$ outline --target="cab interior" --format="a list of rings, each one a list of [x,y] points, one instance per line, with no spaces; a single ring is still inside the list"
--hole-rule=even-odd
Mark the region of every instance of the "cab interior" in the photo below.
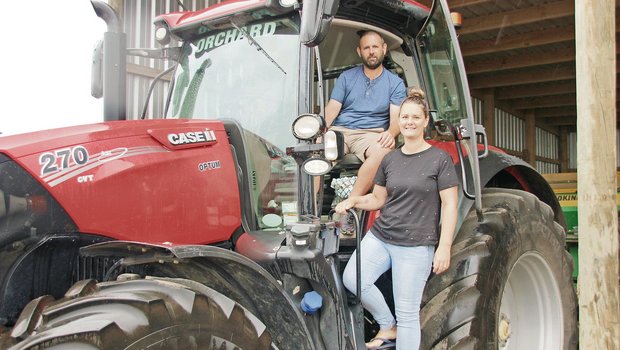
[[[338,18],[334,18],[329,32],[326,38],[318,47],[322,81],[319,80],[318,64],[316,60],[314,66],[314,112],[324,116],[324,106],[328,103],[331,92],[339,75],[344,71],[353,67],[362,65],[361,59],[357,53],[359,38],[358,31],[372,30],[381,34],[387,45],[387,53],[383,62],[384,67],[396,74],[404,81],[406,87],[420,87],[419,73],[415,64],[415,58],[405,52],[413,52],[403,38],[382,28],[364,23]],[[348,176],[355,176],[362,163],[354,154],[347,154],[344,159],[335,164],[331,171],[323,177],[322,185],[324,190],[317,192],[323,195],[317,198],[317,203],[322,215],[328,215],[334,204],[335,192],[331,185],[333,179]],[[399,139],[396,146],[400,144]]]

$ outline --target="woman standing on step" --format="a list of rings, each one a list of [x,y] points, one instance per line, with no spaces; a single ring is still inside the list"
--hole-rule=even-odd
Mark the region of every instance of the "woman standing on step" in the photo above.
[[[451,245],[457,219],[458,179],[450,156],[445,152],[428,144],[424,138],[424,131],[430,121],[422,90],[412,88],[400,106],[399,121],[400,131],[404,138],[404,145],[385,156],[374,179],[375,184],[372,192],[363,196],[353,196],[338,204],[335,211],[342,214],[352,207],[369,211],[381,209],[381,214],[361,243],[361,300],[363,305],[373,316],[380,327],[379,333],[366,345],[369,349],[392,348],[396,339],[396,350],[410,350],[419,348],[421,334],[419,312],[424,288],[431,270],[439,275],[449,267]],[[391,267],[396,318],[392,314],[381,292],[374,284],[377,279]],[[356,293],[356,262],[355,251],[345,269],[343,279],[346,288]],[[441,229],[439,224],[441,215]]]

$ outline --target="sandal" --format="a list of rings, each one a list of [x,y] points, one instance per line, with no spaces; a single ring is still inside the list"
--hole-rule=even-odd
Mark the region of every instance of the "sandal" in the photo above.
[[[368,342],[370,343],[374,342],[376,340],[381,340],[382,342],[379,346],[371,347],[366,348],[369,350],[374,350],[391,349],[395,348],[396,344],[395,339],[391,339],[376,337],[378,338],[373,338]]]

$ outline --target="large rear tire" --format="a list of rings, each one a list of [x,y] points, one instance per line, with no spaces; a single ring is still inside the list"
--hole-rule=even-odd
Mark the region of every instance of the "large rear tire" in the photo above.
[[[466,217],[453,244],[451,268],[440,275],[432,276],[426,287],[421,311],[422,335],[422,349],[494,349],[503,350],[526,349],[531,350],[576,349],[578,337],[577,326],[577,301],[572,279],[572,258],[565,248],[565,233],[561,226],[554,221],[552,209],[533,195],[523,191],[503,189],[488,189],[483,192],[484,221],[479,223],[474,211]]]
[[[11,334],[16,343],[11,349],[199,349],[217,350],[224,349],[277,349],[263,323],[238,304],[221,294],[201,284],[189,280],[156,278],[141,279],[130,275],[131,280],[99,283],[93,280],[78,281],[66,294],[64,298],[55,301],[49,296],[40,297],[30,302],[22,313]]]

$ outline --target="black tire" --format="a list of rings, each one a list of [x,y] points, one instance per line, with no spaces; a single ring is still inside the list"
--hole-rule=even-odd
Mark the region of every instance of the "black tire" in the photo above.
[[[54,301],[51,296],[40,297],[30,302],[22,313],[11,334],[16,343],[11,349],[168,349],[206,349],[210,350],[255,349],[278,349],[272,343],[271,336],[262,322],[242,307],[223,295],[201,284],[189,280],[156,278],[141,279],[134,276],[130,280],[99,283],[93,280],[86,280],[76,283],[66,294],[64,298]]]
[[[578,340],[577,321],[577,301],[572,279],[572,258],[565,248],[565,234],[563,228],[554,221],[552,209],[533,195],[523,191],[504,189],[488,189],[483,191],[484,222],[479,223],[474,210],[465,218],[453,244],[451,266],[449,270],[440,275],[432,275],[425,290],[421,312],[422,336],[421,349],[526,349],[531,350],[576,349]]]

